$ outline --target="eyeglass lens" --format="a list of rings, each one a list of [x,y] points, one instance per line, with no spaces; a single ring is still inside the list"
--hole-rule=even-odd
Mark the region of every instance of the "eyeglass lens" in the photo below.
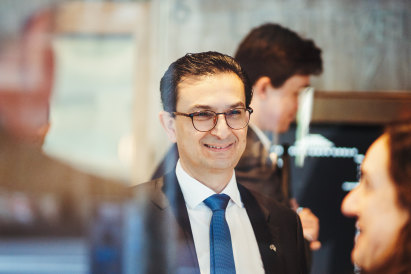
[[[228,126],[233,129],[241,129],[247,126],[249,120],[250,114],[246,109],[238,108],[236,109],[232,109],[224,113],[225,119]],[[196,113],[192,117],[193,125],[197,130],[202,131],[208,131],[214,128],[217,123],[218,117],[216,112],[210,111],[201,111]]]

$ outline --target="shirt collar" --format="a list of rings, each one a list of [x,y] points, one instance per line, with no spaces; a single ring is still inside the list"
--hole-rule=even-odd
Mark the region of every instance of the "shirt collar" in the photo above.
[[[186,203],[187,207],[194,208],[202,204],[205,199],[214,194],[217,194],[213,190],[203,184],[189,175],[182,167],[179,159],[176,166],[176,175]],[[239,206],[239,207],[243,207],[235,176],[234,172],[228,184],[221,193],[227,194],[231,199],[228,206],[232,205],[233,203]]]
[[[264,132],[257,126],[251,123],[249,125],[256,134],[267,151],[270,151],[271,142],[270,140]]]

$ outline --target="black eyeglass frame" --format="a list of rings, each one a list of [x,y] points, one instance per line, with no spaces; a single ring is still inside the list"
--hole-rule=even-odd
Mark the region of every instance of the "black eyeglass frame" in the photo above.
[[[244,107],[237,107],[239,108],[234,108],[230,109],[225,112],[222,112],[218,113],[211,110],[203,110],[191,113],[173,112],[170,113],[174,115],[172,116],[183,116],[191,118],[193,127],[198,131],[203,132],[207,132],[213,130],[217,124],[219,115],[224,115],[224,118],[228,127],[234,130],[239,130],[244,128],[248,126],[250,119],[252,112],[253,114],[253,109],[249,107],[248,108]],[[240,128],[232,128],[227,121],[226,116],[230,111],[238,109],[244,110],[249,112],[248,119],[247,123],[242,127]],[[194,122],[194,117],[198,114],[205,111],[207,112],[211,112],[215,114],[214,118],[214,125],[211,129],[207,130],[200,130],[195,127]]]

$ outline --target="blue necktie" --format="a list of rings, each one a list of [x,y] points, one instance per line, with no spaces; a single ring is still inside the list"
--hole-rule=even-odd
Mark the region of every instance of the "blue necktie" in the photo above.
[[[204,202],[213,212],[210,227],[210,265],[211,274],[229,274],[236,273],[235,269],[231,238],[229,228],[225,218],[225,210],[230,199],[229,195],[223,194],[215,194],[204,200]]]

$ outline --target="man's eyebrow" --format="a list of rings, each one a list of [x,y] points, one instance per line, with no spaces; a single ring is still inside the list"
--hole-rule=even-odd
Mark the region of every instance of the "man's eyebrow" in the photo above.
[[[209,105],[204,105],[198,104],[193,106],[188,110],[190,111],[207,110],[213,110],[213,107]],[[235,108],[239,107],[243,107],[245,106],[243,102],[240,102],[227,106],[227,109]]]
[[[243,107],[245,106],[243,102],[239,102],[235,104],[234,104],[228,107],[231,107],[229,108]]]
[[[212,107],[208,105],[204,105],[198,104],[193,106],[188,110],[192,111],[201,110],[211,110],[212,108]]]

